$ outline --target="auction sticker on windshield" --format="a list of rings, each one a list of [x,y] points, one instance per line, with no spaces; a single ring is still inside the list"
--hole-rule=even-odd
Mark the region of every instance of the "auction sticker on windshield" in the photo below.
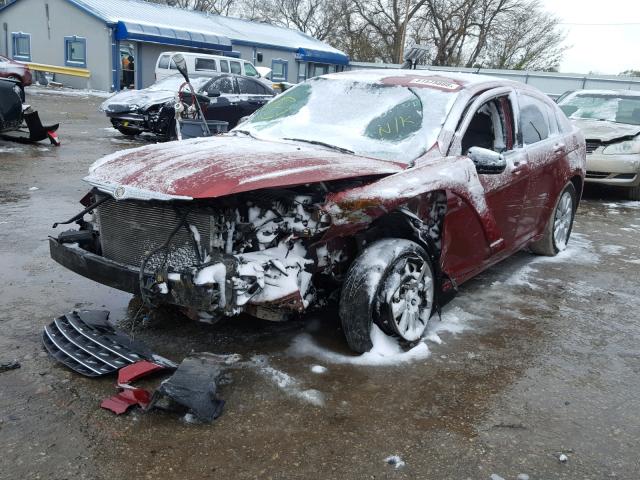
[[[397,85],[409,87],[426,88],[430,88],[448,92],[455,92],[459,91],[463,88],[462,84],[449,78],[436,76],[426,77],[422,77],[408,75],[400,77],[388,77],[383,79],[382,83],[389,85]]]

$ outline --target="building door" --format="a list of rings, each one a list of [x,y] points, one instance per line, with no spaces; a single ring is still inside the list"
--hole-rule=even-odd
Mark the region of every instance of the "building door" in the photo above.
[[[132,43],[124,42],[120,42],[121,75],[120,83],[122,89],[129,89],[135,88],[135,73],[136,51],[135,47]]]

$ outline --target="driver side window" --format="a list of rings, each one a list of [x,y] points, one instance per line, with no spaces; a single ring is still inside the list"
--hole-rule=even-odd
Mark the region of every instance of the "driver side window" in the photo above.
[[[502,96],[491,100],[483,104],[474,114],[462,139],[462,154],[466,155],[470,148],[475,147],[479,147],[497,152],[502,153],[513,148],[513,116],[510,102],[508,96]]]

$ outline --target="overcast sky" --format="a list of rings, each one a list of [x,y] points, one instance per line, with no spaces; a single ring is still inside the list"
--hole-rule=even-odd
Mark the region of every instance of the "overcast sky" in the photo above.
[[[566,52],[560,67],[560,72],[573,73],[587,73],[592,71],[604,74],[617,74],[629,69],[640,70],[640,0],[543,0],[546,8],[568,24],[562,26],[568,32],[567,43],[570,47]]]

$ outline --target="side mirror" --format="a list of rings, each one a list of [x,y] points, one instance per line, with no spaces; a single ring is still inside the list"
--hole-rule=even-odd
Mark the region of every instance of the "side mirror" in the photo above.
[[[221,96],[221,92],[219,90],[215,89],[211,89],[207,91],[207,96],[213,98]]]
[[[506,161],[503,155],[492,150],[479,147],[472,147],[467,151],[467,156],[472,160],[476,167],[478,174],[498,174],[503,172],[506,168]]]
[[[187,83],[189,82],[188,72],[187,68],[186,61],[183,56],[184,55],[177,53],[179,54],[177,54],[173,56],[173,60],[178,70],[182,75]]]

